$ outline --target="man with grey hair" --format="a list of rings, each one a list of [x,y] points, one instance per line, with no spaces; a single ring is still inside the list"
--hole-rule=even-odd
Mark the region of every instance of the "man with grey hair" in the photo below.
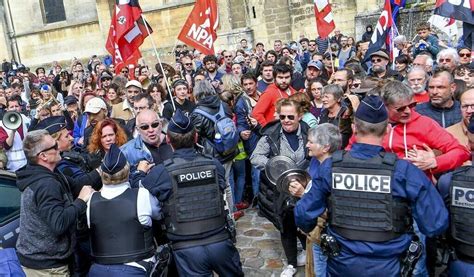
[[[412,63],[412,66],[415,67],[420,67],[424,68],[427,74],[431,76],[433,68],[433,64],[434,62],[430,54],[426,53],[420,53],[420,54],[416,56]]]
[[[437,58],[438,67],[447,70],[452,74],[454,74],[454,71],[456,67],[460,64],[460,59],[459,55],[456,50],[456,49],[452,48],[448,48],[442,50],[438,53]]]
[[[37,130],[27,134],[23,142],[24,151],[28,162],[26,166],[16,172],[17,178],[17,185],[21,192],[20,227],[20,233],[16,244],[17,252],[20,262],[27,276],[69,276],[68,264],[73,253],[75,241],[75,231],[77,218],[86,211],[86,203],[94,190],[89,186],[83,184],[75,183],[56,170],[56,166],[61,159],[58,143],[46,130]],[[72,189],[82,186],[77,199],[74,200]]]
[[[419,66],[417,66],[410,69],[407,74],[405,81],[407,85],[411,88],[414,93],[414,100],[418,103],[422,103],[430,101],[429,95],[426,89],[426,84],[429,77],[424,68]]]

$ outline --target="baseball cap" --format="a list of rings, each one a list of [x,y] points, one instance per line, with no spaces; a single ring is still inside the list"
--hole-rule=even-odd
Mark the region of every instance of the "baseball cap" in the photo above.
[[[133,86],[137,87],[141,89],[143,89],[143,88],[140,82],[136,80],[131,80],[127,82],[125,86],[125,88],[127,88],[131,86]]]
[[[322,63],[319,61],[313,61],[313,60],[309,62],[307,66],[308,67],[314,67],[319,70],[323,69],[322,68]]]
[[[107,106],[105,102],[105,101],[98,97],[94,97],[87,102],[84,112],[86,113],[90,113],[94,114],[98,113],[101,109],[103,109],[107,110]]]

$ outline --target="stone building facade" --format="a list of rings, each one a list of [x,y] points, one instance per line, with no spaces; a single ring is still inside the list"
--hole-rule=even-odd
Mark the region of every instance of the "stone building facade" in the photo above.
[[[66,63],[75,57],[85,60],[94,54],[106,55],[105,45],[115,0],[0,0],[0,39],[0,58],[15,59],[29,66],[47,64],[55,60]],[[263,42],[269,49],[276,38],[284,41],[297,40],[303,36],[314,38],[317,34],[314,15],[314,0],[215,0],[218,2],[220,25],[218,32],[218,39],[215,44],[216,49],[236,48],[241,39],[245,38],[253,45],[257,42]],[[170,50],[178,43],[177,36],[194,4],[195,0],[141,0],[140,4],[146,18],[154,30],[152,37],[165,61],[171,59]],[[383,4],[383,0],[331,0],[336,27],[343,33],[360,39],[366,24],[375,24]],[[145,60],[153,64],[156,60],[150,38],[140,47]]]

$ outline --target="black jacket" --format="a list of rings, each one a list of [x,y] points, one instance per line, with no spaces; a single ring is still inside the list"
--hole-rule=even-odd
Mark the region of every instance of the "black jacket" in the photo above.
[[[34,269],[44,269],[60,267],[67,264],[72,254],[75,241],[75,230],[78,217],[86,211],[86,203],[79,199],[73,200],[73,190],[82,187],[85,183],[80,180],[73,182],[57,171],[53,172],[42,166],[29,164],[16,172],[17,178],[17,185],[21,192],[20,229],[21,229],[16,246],[19,259],[22,265]]]
[[[212,146],[208,141],[213,141],[215,133],[215,125],[213,121],[200,114],[192,112],[190,117],[193,124],[199,136],[199,144],[204,147],[203,154],[210,155],[218,159],[221,163],[225,163],[232,160],[238,153],[236,151],[225,156],[221,156]],[[211,114],[217,114],[219,111],[221,102],[223,104],[225,113],[229,118],[233,118],[233,114],[232,111],[227,104],[221,101],[217,95],[209,96],[204,98],[197,103],[196,109],[200,109],[205,111]]]

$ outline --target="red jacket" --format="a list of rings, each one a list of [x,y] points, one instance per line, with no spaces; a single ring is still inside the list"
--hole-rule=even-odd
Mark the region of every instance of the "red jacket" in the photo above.
[[[256,119],[263,128],[267,123],[269,123],[275,119],[276,103],[280,98],[287,98],[290,96],[286,92],[281,90],[272,82],[267,88],[263,94],[262,93],[255,107],[253,108],[252,117]],[[290,95],[295,94],[295,90],[291,87],[289,87]]]
[[[470,151],[464,146],[460,144],[456,138],[444,129],[436,122],[430,118],[419,114],[412,109],[410,121],[405,124],[398,124],[391,128],[385,136],[383,140],[383,146],[387,152],[395,153],[400,158],[405,158],[408,150],[413,149],[414,144],[419,149],[424,149],[423,144],[427,145],[436,152],[442,152],[436,157],[437,167],[426,173],[429,178],[433,174],[437,174],[460,167],[466,160],[470,159],[471,155]],[[356,141],[352,136],[350,144],[347,148],[350,148],[350,145]]]

